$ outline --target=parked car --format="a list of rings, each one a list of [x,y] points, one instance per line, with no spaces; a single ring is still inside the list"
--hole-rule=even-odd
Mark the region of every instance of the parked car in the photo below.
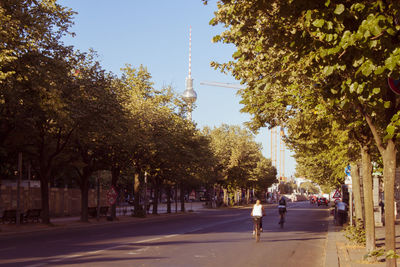
[[[205,196],[201,196],[200,199],[200,201],[209,201],[209,197]]]
[[[327,198],[323,197],[319,197],[321,198],[318,198],[318,202],[317,200],[318,206],[323,205],[324,205],[328,206],[328,202]]]

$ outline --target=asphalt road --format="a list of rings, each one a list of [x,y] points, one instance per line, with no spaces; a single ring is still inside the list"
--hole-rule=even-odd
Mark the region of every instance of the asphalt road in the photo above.
[[[267,207],[267,215],[263,220],[264,231],[261,235],[261,241],[257,244],[252,237],[252,222],[249,216],[250,209],[234,209],[208,210],[180,215],[159,217],[137,221],[78,228],[68,228],[0,238],[0,266],[111,266],[224,266],[228,267],[267,266],[299,267],[304,266],[324,266],[327,230],[328,210],[304,202],[290,204],[284,229],[280,229],[278,223],[278,214],[276,205]]]

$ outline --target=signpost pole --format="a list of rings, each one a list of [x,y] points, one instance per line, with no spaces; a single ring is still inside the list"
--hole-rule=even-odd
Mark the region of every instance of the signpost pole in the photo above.
[[[353,226],[353,204],[352,189],[350,184],[349,189],[349,200],[350,208],[349,212],[350,216],[350,225]]]

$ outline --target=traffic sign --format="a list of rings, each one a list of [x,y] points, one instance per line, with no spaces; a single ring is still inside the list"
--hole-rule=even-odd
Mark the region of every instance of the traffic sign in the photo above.
[[[346,176],[350,176],[351,174],[351,168],[349,164],[348,164],[345,169],[345,172]]]
[[[341,198],[341,193],[339,187],[335,192],[333,196],[333,198],[337,199]]]
[[[111,186],[111,187],[107,192],[107,200],[109,205],[114,205],[116,202],[118,194],[113,186]]]
[[[350,176],[346,176],[345,180],[345,184],[347,185],[351,185],[352,183],[352,177]]]

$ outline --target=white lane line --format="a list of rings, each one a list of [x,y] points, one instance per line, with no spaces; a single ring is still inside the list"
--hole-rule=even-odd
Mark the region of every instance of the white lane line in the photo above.
[[[170,238],[182,235],[199,231],[207,228],[214,227],[221,224],[230,223],[243,220],[243,218],[239,218],[241,219],[234,219],[226,221],[216,223],[201,227],[195,228],[185,232],[179,234],[175,234],[165,235],[160,237],[147,239],[133,242],[129,242],[124,244],[108,247],[100,250],[93,251],[89,251],[82,254],[78,254],[63,256],[65,257],[49,260],[46,262],[60,262],[66,259],[78,257],[82,257],[86,255],[100,253],[105,251],[114,249],[127,246],[128,245],[140,244],[145,243],[152,242],[163,239],[168,238]],[[150,248],[147,245],[145,248],[139,249],[135,252],[130,252],[127,254],[135,255],[139,253],[148,249]],[[37,267],[46,265],[44,264],[37,264],[35,265],[31,265],[27,267]]]
[[[165,236],[163,237],[154,238],[150,239],[144,240],[133,242],[130,244],[135,244],[140,243],[138,244],[143,243],[150,242],[159,240],[163,238],[165,238]]]

